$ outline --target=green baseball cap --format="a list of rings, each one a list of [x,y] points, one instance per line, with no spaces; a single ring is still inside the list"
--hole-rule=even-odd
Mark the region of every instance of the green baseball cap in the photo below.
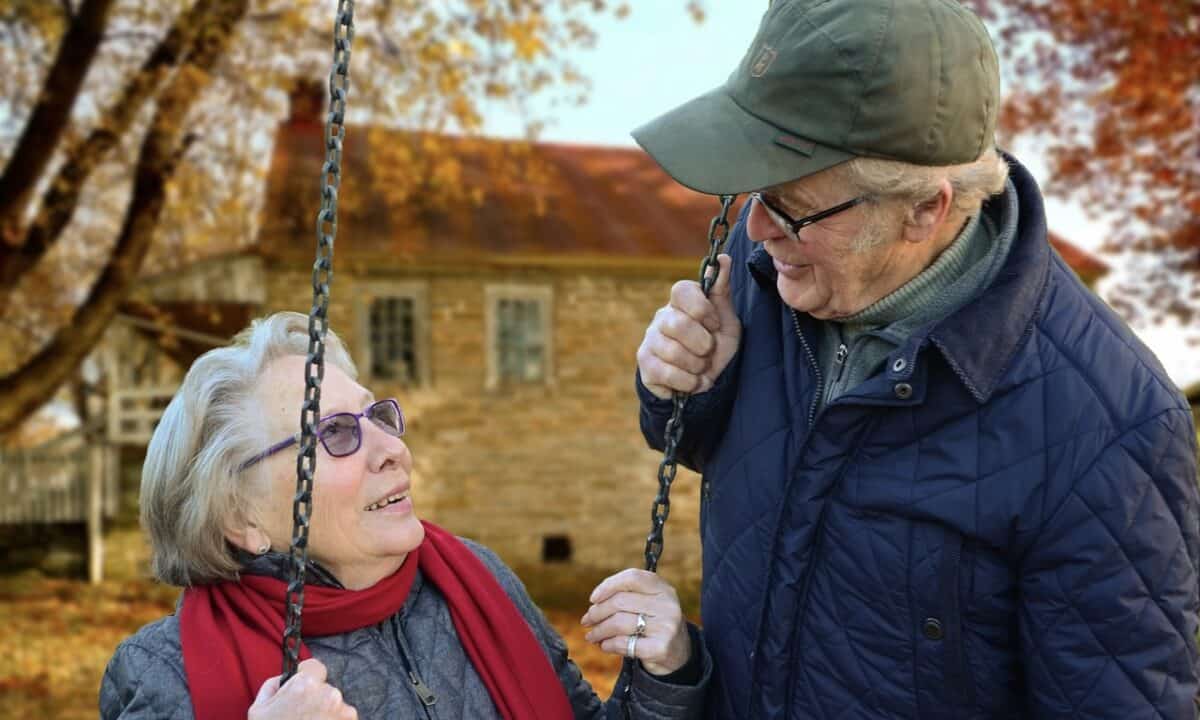
[[[799,179],[860,155],[930,166],[972,162],[993,144],[999,98],[998,60],[987,32],[979,18],[954,0],[775,0],[770,6],[744,59],[725,84],[672,110],[633,131],[633,137],[676,181],[699,192],[713,194],[741,193]]]

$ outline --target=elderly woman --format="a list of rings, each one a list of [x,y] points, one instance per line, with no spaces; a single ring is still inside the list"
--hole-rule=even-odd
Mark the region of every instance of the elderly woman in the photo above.
[[[104,675],[100,697],[102,718],[427,718],[602,718],[620,713],[618,694],[602,704],[568,656],[564,643],[535,606],[514,574],[488,549],[418,519],[402,411],[395,399],[378,399],[356,382],[356,368],[334,333],[328,335],[313,501],[300,673],[279,687],[297,436],[291,433],[302,398],[308,319],[296,313],[279,313],[251,324],[230,346],[208,352],[193,365],[153,435],[143,470],[140,511],[152,545],[154,574],[162,581],[185,588],[176,613],[146,626],[119,645]],[[711,666],[694,627],[684,623],[674,589],[654,574],[628,569],[603,581],[590,596],[593,603],[583,619],[588,639],[609,653],[634,655],[639,661],[631,678],[630,711],[635,718],[697,718]]]

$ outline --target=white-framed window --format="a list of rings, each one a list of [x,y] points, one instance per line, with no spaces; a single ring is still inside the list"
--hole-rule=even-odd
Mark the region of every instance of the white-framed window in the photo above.
[[[498,284],[485,287],[485,328],[488,359],[486,384],[488,388],[514,384],[548,383],[553,381],[552,289],[548,286]]]
[[[370,382],[396,383],[405,386],[417,386],[430,384],[428,337],[428,317],[427,288],[424,283],[406,282],[373,281],[364,283],[358,296],[358,314],[360,373]]]

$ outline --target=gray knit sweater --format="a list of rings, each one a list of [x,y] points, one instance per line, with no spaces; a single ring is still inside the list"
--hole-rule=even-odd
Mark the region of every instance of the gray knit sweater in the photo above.
[[[305,639],[310,650],[328,669],[328,677],[363,719],[473,720],[500,717],[484,685],[466,655],[453,626],[446,601],[434,586],[424,583],[419,571],[402,610],[378,625],[336,636]],[[170,615],[146,626],[120,644],[106,669],[100,691],[100,716],[105,720],[190,720],[194,717],[184,671],[177,615]],[[611,700],[602,703],[568,656],[565,644],[530,598],[519,579],[494,553],[474,542],[463,540],[495,576],[540,641],[566,692],[576,717],[592,720],[620,718],[620,680]],[[703,699],[713,668],[697,629],[691,626],[693,652],[701,655],[702,672],[699,684],[687,686],[662,682],[640,669],[633,673],[632,716],[641,720],[691,719],[701,717]],[[258,559],[248,572],[285,578],[287,555],[275,554]],[[421,702],[405,671],[405,656],[437,700],[428,706]]]

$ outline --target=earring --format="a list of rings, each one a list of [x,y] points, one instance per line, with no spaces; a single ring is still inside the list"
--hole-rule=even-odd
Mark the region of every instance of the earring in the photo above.
[[[258,555],[266,554],[270,549],[270,543],[265,543],[258,548]]]

